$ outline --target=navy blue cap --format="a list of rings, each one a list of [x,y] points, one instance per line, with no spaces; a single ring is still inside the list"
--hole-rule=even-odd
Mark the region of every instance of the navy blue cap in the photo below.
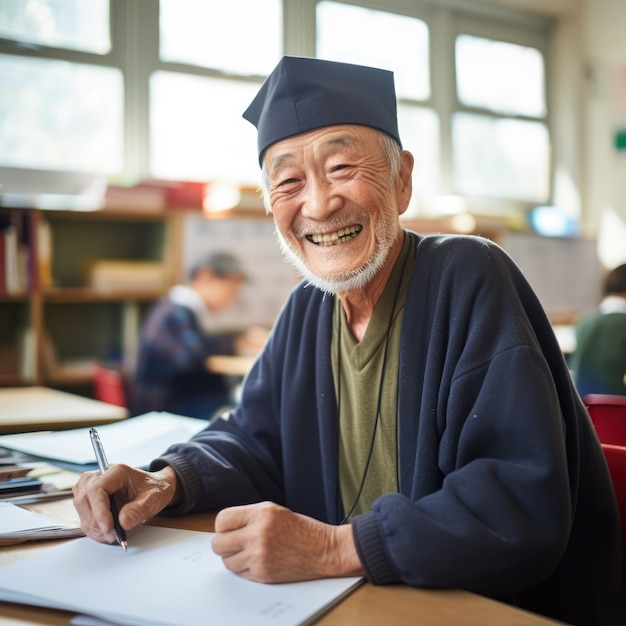
[[[284,56],[268,77],[252,102],[243,114],[244,118],[256,126],[258,131],[258,156],[261,164],[265,150],[277,141],[315,129],[338,124],[353,124],[371,127],[387,133],[401,145],[398,131],[396,99],[393,72],[377,68],[310,58]]]

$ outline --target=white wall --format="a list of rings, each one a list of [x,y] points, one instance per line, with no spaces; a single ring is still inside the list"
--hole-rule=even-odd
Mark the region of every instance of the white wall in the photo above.
[[[610,267],[626,261],[626,152],[616,152],[613,146],[614,134],[617,128],[626,129],[626,2],[622,0],[584,0],[582,17],[585,58],[583,69],[586,79],[584,95],[584,188],[585,224],[598,235],[600,256],[604,263]]]

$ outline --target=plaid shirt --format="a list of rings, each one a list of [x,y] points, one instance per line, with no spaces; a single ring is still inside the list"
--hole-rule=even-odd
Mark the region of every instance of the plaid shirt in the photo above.
[[[203,335],[194,312],[185,306],[177,304],[166,298],[159,301],[152,307],[141,330],[138,360],[131,391],[131,408],[134,415],[155,410],[208,419],[219,408],[230,403],[230,391],[225,377],[207,372],[205,364],[207,357],[214,354],[232,354],[234,350],[234,337],[227,335]]]

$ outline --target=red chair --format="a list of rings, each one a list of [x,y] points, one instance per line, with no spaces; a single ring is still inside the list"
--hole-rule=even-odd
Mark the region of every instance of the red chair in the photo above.
[[[602,443],[602,448],[605,455],[611,476],[618,504],[621,520],[624,543],[624,554],[626,558],[626,446]]]
[[[96,364],[93,368],[92,377],[94,398],[97,400],[123,407],[127,407],[127,398],[124,379],[122,373],[117,370],[107,368],[101,365]]]
[[[626,396],[619,395],[597,394],[589,394],[584,396],[583,400],[596,430],[601,443],[614,444],[621,446],[626,446]]]

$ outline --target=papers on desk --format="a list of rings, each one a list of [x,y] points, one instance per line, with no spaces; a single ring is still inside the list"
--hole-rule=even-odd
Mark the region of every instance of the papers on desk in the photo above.
[[[0,545],[9,545],[28,541],[58,538],[83,536],[84,534],[80,528],[69,528],[51,519],[10,503],[0,502]]]
[[[285,626],[312,622],[363,581],[357,577],[328,579],[286,584],[265,584],[248,581],[228,571],[211,548],[212,533],[145,526],[141,526],[129,538],[128,553],[115,545],[106,545],[84,538],[56,546],[0,568],[0,600],[64,609],[103,620],[107,623],[132,626],[204,626],[209,623],[234,626],[245,624]]]
[[[186,441],[209,424],[206,420],[181,416],[164,412],[152,412],[115,423],[107,424],[97,427],[106,452],[109,463],[124,463],[138,467],[144,467],[161,454],[172,444]],[[0,435],[0,447],[11,449],[53,462],[62,463],[80,471],[96,467],[95,458],[89,435],[89,427],[52,432],[42,432]]]

